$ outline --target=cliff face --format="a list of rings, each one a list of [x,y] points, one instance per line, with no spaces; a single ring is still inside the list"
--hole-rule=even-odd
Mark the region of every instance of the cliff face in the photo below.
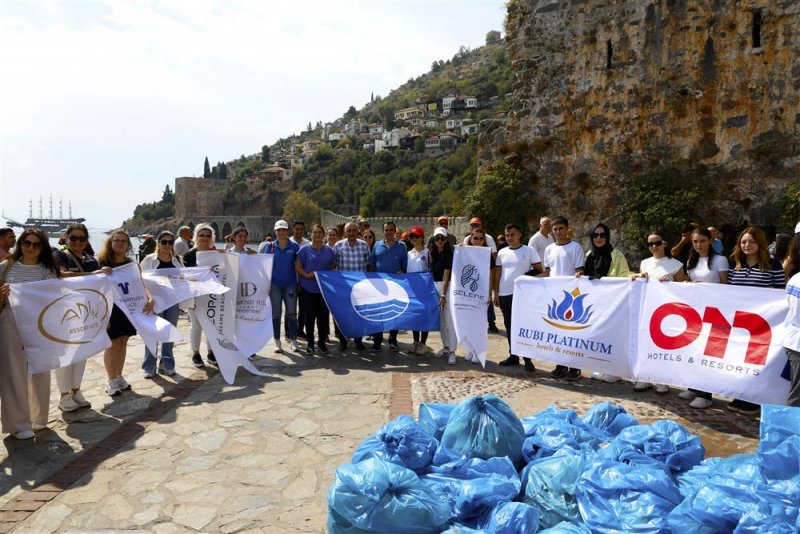
[[[746,221],[766,225],[774,224],[788,179],[796,178],[800,169],[800,137],[795,133],[800,114],[800,1],[646,0],[633,2],[609,0],[511,0],[507,23],[509,51],[517,77],[512,108],[504,125],[488,133],[488,142],[478,154],[482,165],[503,157],[531,174],[536,189],[551,215],[566,214],[581,232],[599,220],[612,219],[614,227],[625,221],[625,213],[620,213],[621,193],[633,177],[662,167],[703,168],[705,178],[714,183],[715,197],[704,207],[705,223],[738,226]]]

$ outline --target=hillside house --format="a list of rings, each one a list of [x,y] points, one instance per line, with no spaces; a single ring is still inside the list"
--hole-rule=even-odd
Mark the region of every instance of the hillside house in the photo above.
[[[396,111],[394,115],[395,120],[401,120],[406,121],[413,118],[424,118],[425,114],[424,110],[418,107],[411,107]]]
[[[445,127],[447,130],[451,130],[460,129],[463,125],[464,122],[463,119],[448,119],[445,123]]]
[[[407,136],[411,133],[409,129],[403,128],[396,128],[392,130],[383,134],[384,148],[395,148],[400,146],[400,139]]]
[[[460,131],[462,136],[474,135],[478,133],[478,124],[466,124],[461,126]]]

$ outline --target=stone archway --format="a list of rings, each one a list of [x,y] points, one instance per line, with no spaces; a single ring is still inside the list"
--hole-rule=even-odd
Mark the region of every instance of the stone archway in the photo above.
[[[226,221],[225,222],[222,228],[222,232],[220,236],[219,235],[219,240],[224,240],[224,237],[229,235],[232,231],[232,228],[230,222]]]
[[[239,227],[247,229],[247,228],[244,222],[240,221],[239,221],[236,226],[237,227]],[[248,229],[248,233],[249,235],[249,231]]]
[[[220,241],[222,240],[222,236],[221,236],[219,227],[216,221],[212,221],[209,226],[213,229],[216,241]]]

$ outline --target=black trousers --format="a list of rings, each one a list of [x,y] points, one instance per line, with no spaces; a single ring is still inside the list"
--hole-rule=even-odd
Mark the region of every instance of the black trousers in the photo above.
[[[428,332],[426,331],[412,331],[413,338],[414,342],[420,342],[424,344],[427,342],[428,336]]]
[[[513,295],[507,295],[505,296],[499,296],[499,305],[503,315],[504,327],[505,327],[510,356],[518,361],[519,356],[511,353],[511,327],[512,315]],[[530,358],[523,358],[526,360],[530,360]]]
[[[329,311],[327,306],[321,293],[313,293],[305,290],[301,295],[301,302],[305,302],[305,323],[307,339],[310,346],[314,346],[314,324],[316,320],[317,325],[319,345],[323,346],[329,333]]]
[[[383,339],[383,332],[373,334],[373,340],[376,346],[382,345]],[[391,330],[389,333],[389,342],[397,344],[397,337],[399,330]]]
[[[340,342],[346,342],[348,339],[344,334],[339,328],[337,323],[336,323],[334,319],[334,326],[335,334],[337,338]],[[361,337],[355,337],[357,338],[353,338],[356,343],[361,343],[363,338]]]

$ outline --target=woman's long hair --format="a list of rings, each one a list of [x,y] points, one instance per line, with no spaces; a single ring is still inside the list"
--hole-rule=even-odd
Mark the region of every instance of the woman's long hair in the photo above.
[[[20,261],[22,257],[22,243],[28,236],[33,235],[39,238],[42,245],[37,259],[39,263],[43,265],[60,277],[60,272],[56,265],[47,235],[42,230],[35,228],[24,229],[16,241],[14,252],[9,258],[14,261]]]
[[[709,241],[709,246],[707,260],[709,269],[711,269],[713,257],[717,254],[711,245],[713,239],[708,229],[703,227],[699,227],[692,232],[692,236],[697,235],[701,235],[707,237]],[[688,257],[686,266],[687,270],[694,269],[697,265],[700,257],[692,243],[692,247]]]
[[[739,270],[744,267],[747,267],[746,256],[740,247],[741,240],[745,234],[750,234],[756,242],[758,246],[758,267],[761,272],[766,272],[770,270],[770,261],[769,246],[764,232],[759,227],[751,226],[746,228],[738,235],[735,247],[730,257],[735,263],[734,270]]]
[[[100,264],[104,266],[115,264],[115,255],[112,246],[112,241],[114,236],[121,235],[125,236],[128,244],[125,252],[126,258],[131,256],[133,249],[130,237],[127,233],[121,230],[116,230],[110,235],[104,243],[99,253],[97,258]]]

